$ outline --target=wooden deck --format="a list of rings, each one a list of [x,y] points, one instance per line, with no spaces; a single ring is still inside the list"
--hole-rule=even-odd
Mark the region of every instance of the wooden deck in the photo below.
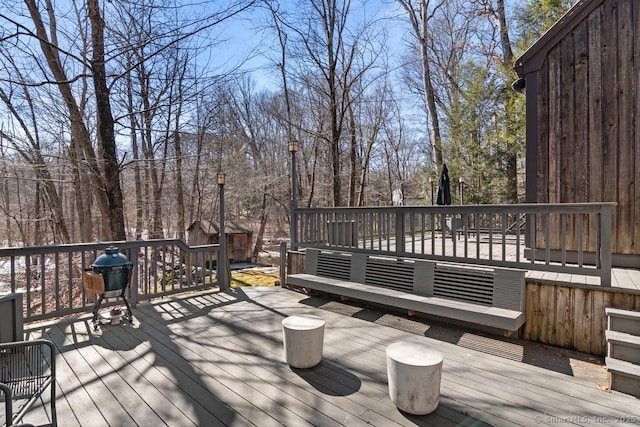
[[[583,287],[595,287],[600,288],[600,279],[594,276],[590,276],[567,274],[529,270],[526,275],[527,281],[542,284],[565,285]],[[635,294],[640,294],[640,269],[620,268],[614,267],[611,271],[611,289],[617,291]]]
[[[244,288],[225,293],[212,290],[138,305],[134,310],[135,325],[105,326],[93,333],[89,317],[66,319],[44,325],[27,325],[29,338],[46,337],[58,345],[58,418],[60,427],[89,426],[262,426],[385,426],[510,425],[639,425],[638,398],[606,390],[608,378],[599,358],[516,340],[498,339],[413,318],[409,318],[278,288]],[[424,342],[442,351],[444,359],[440,404],[434,414],[418,417],[399,412],[388,398],[385,349],[390,343],[404,339]],[[316,314],[326,319],[324,358],[320,365],[310,370],[291,369],[283,360],[281,320],[292,314]],[[25,422],[47,424],[46,414],[37,409],[25,417]]]

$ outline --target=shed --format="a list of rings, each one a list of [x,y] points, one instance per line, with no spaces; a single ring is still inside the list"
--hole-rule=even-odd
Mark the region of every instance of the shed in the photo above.
[[[526,95],[526,201],[532,203],[616,202],[612,217],[612,233],[613,265],[637,267],[640,262],[640,126],[640,96],[640,3],[636,0],[580,0],[517,60],[514,68],[524,83]],[[567,238],[568,249],[575,249],[579,239],[575,232]],[[595,237],[592,232],[586,239],[588,251],[595,246]]]
[[[230,262],[252,262],[252,252],[253,232],[233,222],[225,222],[225,231],[227,251]],[[210,222],[206,220],[196,220],[187,228],[188,236],[188,242],[190,246],[198,245],[215,244],[219,243],[219,225]]]

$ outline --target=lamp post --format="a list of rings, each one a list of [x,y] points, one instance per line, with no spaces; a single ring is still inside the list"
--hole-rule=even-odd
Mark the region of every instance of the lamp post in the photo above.
[[[297,182],[296,175],[297,177],[296,164],[296,154],[299,148],[298,140],[291,140],[288,145],[289,152],[291,153],[291,185],[290,208],[290,234],[291,246],[293,250],[297,250],[297,217],[296,213],[297,203]]]
[[[219,189],[220,210],[219,215],[220,219],[219,228],[219,249],[217,267],[217,271],[219,286],[221,290],[228,290],[230,286],[230,272],[228,266],[228,262],[226,242],[225,221],[224,192],[225,178],[225,174],[221,172],[217,172],[217,182]]]
[[[431,192],[431,204],[434,205],[434,177],[430,176],[429,179],[430,186]]]
[[[465,183],[463,178],[461,176],[459,179],[460,203],[462,206],[464,203],[464,185]]]

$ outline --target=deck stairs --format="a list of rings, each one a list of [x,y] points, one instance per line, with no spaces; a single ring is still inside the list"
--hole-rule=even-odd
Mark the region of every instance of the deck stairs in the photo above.
[[[625,310],[608,307],[604,310],[607,317],[607,328],[606,333],[607,349],[606,366],[611,375],[611,389],[635,396],[640,398],[640,311]]]

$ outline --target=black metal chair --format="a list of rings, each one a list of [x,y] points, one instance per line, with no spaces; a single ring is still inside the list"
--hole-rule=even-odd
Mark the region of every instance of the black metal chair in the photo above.
[[[35,403],[43,398],[42,397],[49,388],[51,413],[50,412],[51,427],[57,427],[55,400],[56,392],[55,379],[56,371],[55,367],[56,351],[54,344],[47,340],[20,341],[0,344],[0,401],[4,401],[5,407],[5,422],[7,427],[18,424]]]

